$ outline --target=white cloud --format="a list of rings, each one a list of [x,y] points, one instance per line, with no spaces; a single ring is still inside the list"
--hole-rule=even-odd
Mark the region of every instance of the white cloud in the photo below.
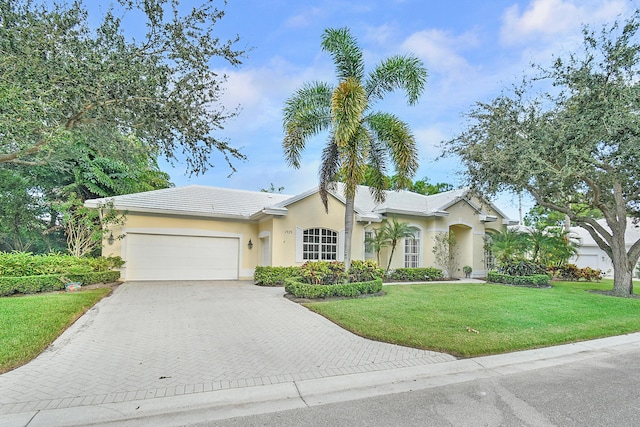
[[[402,45],[402,49],[413,53],[425,61],[428,69],[443,73],[463,73],[470,67],[463,56],[458,53],[459,50],[463,50],[471,47],[477,45],[477,38],[472,31],[459,36],[454,35],[449,32],[437,29],[431,29],[417,32],[408,37]]]
[[[559,39],[568,34],[575,33],[584,24],[594,24],[610,21],[626,11],[626,3],[622,0],[594,1],[585,1],[579,2],[571,0],[533,0],[522,12],[517,4],[507,8],[502,17],[503,23],[500,33],[502,43],[506,45],[514,45],[534,41],[539,42],[543,39]]]
[[[313,23],[318,17],[323,15],[323,9],[315,7],[307,10],[302,13],[293,16],[288,19],[285,24],[285,27],[290,28],[303,28],[307,27]]]
[[[447,134],[437,127],[428,127],[430,128],[415,129],[414,133],[420,154],[421,158],[432,159],[440,156],[442,150],[440,146],[441,142],[449,138]]]

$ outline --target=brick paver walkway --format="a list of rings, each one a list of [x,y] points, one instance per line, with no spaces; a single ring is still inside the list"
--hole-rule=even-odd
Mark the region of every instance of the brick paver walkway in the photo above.
[[[376,342],[358,337],[283,297],[283,289],[258,287],[246,282],[138,282],[122,284],[110,297],[103,300],[61,336],[50,348],[29,364],[0,376],[0,414],[128,401],[233,388],[246,387],[436,363],[454,360],[453,356]]]

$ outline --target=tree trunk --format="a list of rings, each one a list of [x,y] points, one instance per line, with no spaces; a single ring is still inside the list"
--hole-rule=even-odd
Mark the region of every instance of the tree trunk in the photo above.
[[[617,296],[627,297],[628,296],[633,295],[633,275],[634,263],[632,264],[627,253],[624,238],[624,234],[614,232],[612,235],[611,256],[614,270],[614,285],[612,293]]]
[[[344,258],[344,263],[345,271],[349,270],[351,263],[351,255],[352,233],[353,229],[354,209],[354,196],[346,196],[345,213],[345,225]]]
[[[387,274],[390,269],[391,264],[396,247],[397,242],[395,240],[392,244],[391,252],[390,252],[388,264],[385,272]]]

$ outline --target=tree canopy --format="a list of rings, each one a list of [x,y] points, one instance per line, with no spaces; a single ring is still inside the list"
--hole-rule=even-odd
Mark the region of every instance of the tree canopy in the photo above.
[[[81,143],[105,158],[122,158],[131,153],[131,136],[170,161],[184,153],[189,172],[198,173],[213,165],[211,154],[219,153],[231,168],[233,159],[244,159],[243,154],[215,134],[236,111],[228,111],[218,103],[225,77],[215,72],[212,67],[220,62],[237,66],[245,52],[234,48],[237,38],[224,42],[214,34],[214,26],[225,14],[215,6],[213,0],[204,1],[185,14],[175,0],[120,0],[101,17],[96,26],[91,25],[88,12],[81,1],[66,3],[39,2],[28,0],[11,0],[0,3],[0,164],[41,165],[47,163],[62,163],[75,157],[74,147]],[[141,35],[124,34],[123,19],[135,17],[138,29],[144,29]]]
[[[629,217],[640,217],[640,120],[640,46],[638,42],[640,12],[636,12],[628,21],[611,23],[600,31],[584,28],[583,50],[558,58],[548,67],[537,67],[538,74],[524,79],[522,84],[487,103],[480,103],[468,114],[470,121],[466,130],[447,143],[447,151],[459,156],[465,165],[468,182],[472,187],[490,195],[500,191],[529,192],[539,206],[567,215],[573,223],[586,229],[597,243],[612,259],[614,266],[614,295],[629,295],[633,293],[632,277],[634,267],[640,256],[640,242],[631,242],[630,250],[626,248],[625,233]],[[601,214],[607,225],[595,219]]]
[[[415,139],[408,125],[393,114],[372,110],[375,103],[393,90],[404,90],[409,105],[415,105],[423,91],[427,75],[426,69],[417,57],[410,55],[389,57],[381,62],[370,73],[365,74],[363,52],[348,28],[326,29],[322,37],[322,49],[330,55],[334,62],[338,81],[336,85],[322,82],[307,83],[287,100],[283,112],[283,125],[285,133],[283,144],[285,158],[292,167],[299,167],[302,153],[308,140],[319,133],[328,131],[329,137],[323,152],[319,174],[320,194],[327,210],[328,191],[340,178],[344,184],[346,201],[345,218],[345,268],[349,268],[351,257],[351,235],[353,227],[354,200],[358,185],[363,181],[368,169],[372,195],[378,200],[384,199],[386,169],[388,164],[394,165],[399,184],[410,181],[418,167],[418,159]]]

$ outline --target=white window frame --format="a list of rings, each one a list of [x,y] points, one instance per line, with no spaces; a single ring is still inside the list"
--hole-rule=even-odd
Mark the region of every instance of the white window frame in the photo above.
[[[413,238],[405,238],[403,244],[403,264],[404,268],[418,268],[422,267],[422,260],[423,256],[422,251],[422,235],[423,235],[422,231],[419,227],[418,230],[415,234]],[[413,249],[409,252],[408,249]]]
[[[303,229],[296,227],[296,262],[317,261],[323,260],[330,261],[336,260],[341,261],[344,257],[343,253],[344,235],[344,231],[339,232],[325,227],[311,227]],[[318,230],[319,235],[316,235],[312,242],[307,241],[311,230]],[[317,257],[309,255],[314,253],[317,249]],[[308,245],[318,246],[313,250]]]

